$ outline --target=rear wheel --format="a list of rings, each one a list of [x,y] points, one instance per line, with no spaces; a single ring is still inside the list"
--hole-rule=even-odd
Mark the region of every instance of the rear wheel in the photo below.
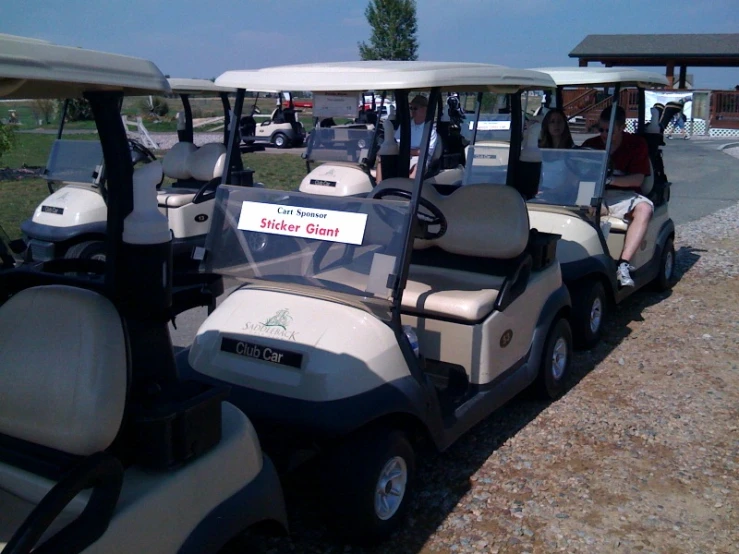
[[[572,333],[569,323],[563,316],[555,320],[549,330],[542,355],[542,359],[537,381],[537,388],[540,396],[546,399],[556,400],[564,392],[566,380],[568,376],[571,363],[572,349]]]
[[[606,314],[607,300],[603,284],[598,279],[587,279],[577,284],[572,291],[572,327],[575,344],[580,348],[589,349],[596,345],[602,334],[602,329]]]
[[[276,147],[281,148],[286,148],[288,145],[288,141],[287,136],[282,133],[276,133],[274,137],[273,138],[273,142]]]
[[[654,282],[655,288],[660,291],[666,291],[672,288],[674,284],[675,255],[673,238],[668,238],[662,250],[659,267],[659,272]]]
[[[340,535],[350,540],[362,542],[379,542],[388,536],[401,522],[407,511],[415,470],[415,453],[406,435],[402,431],[385,428],[377,428],[357,435],[336,450],[324,470],[322,478],[323,489],[326,493],[327,523]]]

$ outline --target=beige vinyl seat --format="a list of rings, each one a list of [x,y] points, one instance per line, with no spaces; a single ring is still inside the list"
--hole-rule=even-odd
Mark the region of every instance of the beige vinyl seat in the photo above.
[[[109,447],[117,436],[122,422],[127,391],[127,347],[121,318],[110,301],[93,291],[59,285],[29,288],[10,298],[0,309],[0,334],[3,338],[0,357],[0,433],[10,440],[56,453],[50,457],[88,457]],[[0,551],[25,519],[53,487],[55,480],[24,468],[22,464],[12,465],[0,457]],[[89,495],[82,493],[69,504],[47,532],[48,537],[82,513]],[[43,329],[43,341],[39,342],[38,329]]]
[[[158,191],[157,199],[159,206],[169,208],[178,208],[192,202],[196,195],[203,185],[222,176],[225,165],[226,149],[224,145],[219,143],[208,143],[199,148],[190,142],[177,142],[165,155],[162,161],[164,175],[176,180],[172,187]]]
[[[121,434],[130,378],[128,356],[129,346],[121,316],[110,300],[93,291],[61,285],[48,285],[22,290],[0,307],[0,460],[0,553],[30,515],[63,510],[38,540],[45,552],[83,551],[87,554],[107,554],[117,552],[177,553],[204,520],[222,506],[225,499],[243,498],[244,485],[251,482],[263,468],[263,458],[255,430],[244,414],[232,405],[223,402],[220,441],[213,449],[171,470],[152,469],[136,463],[123,466],[117,456],[141,445],[139,437],[132,443]],[[71,490],[69,502],[62,501],[58,508],[47,501],[67,485]],[[84,489],[74,477],[92,468],[93,492]],[[259,507],[243,503],[238,518],[264,516]],[[228,537],[205,537],[209,545],[227,541]]]
[[[424,250],[461,257],[486,261],[509,261],[516,267],[528,244],[529,234],[528,212],[522,196],[514,188],[487,184],[476,184],[460,187],[448,196],[442,196],[430,187],[424,187],[422,196],[440,209],[447,219],[448,228],[445,234],[434,240],[415,239],[413,260],[423,257]],[[495,310],[505,286],[510,286],[511,276],[497,272],[493,273],[482,267],[476,271],[426,263],[412,263],[402,300],[402,308],[409,313],[446,318],[467,322],[479,321]],[[387,179],[377,186],[376,193],[385,188],[412,189],[411,179]]]

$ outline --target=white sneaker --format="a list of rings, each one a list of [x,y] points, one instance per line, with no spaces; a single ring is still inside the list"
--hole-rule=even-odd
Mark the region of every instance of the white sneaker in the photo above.
[[[635,269],[626,262],[622,262],[617,269],[617,278],[620,286],[625,287],[631,287],[636,286],[630,274],[630,270]]]

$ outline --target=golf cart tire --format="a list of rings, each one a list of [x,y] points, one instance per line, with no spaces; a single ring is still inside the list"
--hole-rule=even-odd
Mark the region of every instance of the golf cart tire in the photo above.
[[[86,241],[75,244],[67,250],[64,256],[66,258],[72,258],[93,259],[97,256],[102,255],[104,261],[105,253],[105,243],[101,240],[95,240],[91,241]]]
[[[668,291],[674,286],[675,282],[674,276],[675,274],[675,257],[674,242],[672,237],[668,237],[661,251],[658,272],[657,276],[653,282],[654,288],[658,291]]]
[[[587,350],[595,346],[602,336],[602,331],[607,311],[607,298],[605,288],[599,278],[591,277],[582,280],[574,285],[572,295],[572,308],[571,315],[573,340],[576,347]],[[599,314],[597,328],[593,330],[592,323],[596,310]]]
[[[273,144],[278,148],[283,149],[289,147],[289,141],[286,135],[282,133],[276,133],[272,140]]]
[[[559,316],[553,322],[547,336],[542,354],[540,370],[537,376],[536,387],[539,398],[547,400],[556,400],[564,393],[571,366],[572,354],[572,332],[568,321],[565,317]],[[559,355],[561,365],[555,364],[555,357],[557,353],[566,355],[563,361]]]
[[[328,526],[338,535],[351,542],[367,544],[380,542],[396,529],[405,517],[409,505],[415,472],[415,452],[406,434],[400,430],[382,426],[361,431],[336,448],[324,469],[321,479],[326,496],[324,500]],[[388,466],[399,459],[405,464],[406,480],[399,504],[385,519],[381,518],[374,505],[380,479]]]

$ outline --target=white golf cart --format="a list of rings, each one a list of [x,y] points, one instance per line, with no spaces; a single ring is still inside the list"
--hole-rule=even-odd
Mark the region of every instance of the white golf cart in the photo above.
[[[638,133],[645,137],[650,148],[652,175],[644,180],[641,193],[653,201],[655,208],[642,244],[631,263],[637,269],[631,273],[636,285],[632,287],[619,287],[616,277],[616,263],[623,247],[628,226],[626,221],[609,215],[603,199],[606,167],[596,159],[603,153],[583,149],[565,150],[541,150],[542,176],[538,193],[528,204],[531,226],[541,231],[562,235],[557,252],[565,282],[570,290],[573,306],[572,317],[573,333],[576,343],[584,347],[592,347],[599,339],[609,303],[618,303],[646,285],[651,284],[664,291],[673,285],[675,228],[668,211],[669,185],[664,177],[659,146],[662,142],[658,128],[655,137],[645,133],[644,114],[644,87],[661,87],[668,83],[663,75],[627,68],[582,68],[570,67],[536,69],[552,76],[557,85],[557,105],[562,107],[562,89],[566,87],[604,88],[612,94],[611,104],[617,105],[624,89],[633,89],[639,104]]]
[[[435,114],[445,90],[489,91],[511,95],[514,117],[520,114],[522,89],[555,86],[546,74],[483,64],[375,61],[320,64],[225,72],[215,83],[238,89],[236,110],[245,88],[268,82],[275,88],[311,90],[319,107],[322,93],[355,95],[364,90],[394,91],[401,134],[397,165],[405,174],[383,180],[365,197],[343,197],[223,185],[218,190],[213,224],[206,243],[205,269],[236,279],[242,284],[203,322],[191,347],[178,361],[181,374],[232,387],[232,399],[253,419],[266,449],[286,471],[311,455],[318,464],[329,524],[352,539],[378,540],[388,535],[406,513],[413,484],[418,441],[427,440],[434,448],[446,449],[471,427],[534,383],[546,397],[555,398],[562,393],[570,362],[569,298],[555,255],[558,236],[530,232],[526,203],[516,188],[518,155],[509,156],[509,185],[436,186],[408,176],[410,115],[408,92],[428,92],[429,104],[419,159],[421,169],[428,164],[428,147]],[[249,249],[249,235],[266,232],[277,245],[272,257],[256,259]],[[521,142],[521,126],[512,125],[513,152]]]
[[[258,438],[247,417],[231,404],[222,401],[228,391],[178,379],[167,322],[210,282],[210,275],[188,276],[187,282],[173,287],[170,232],[165,218],[157,211],[155,187],[162,175],[160,164],[150,163],[135,171],[120,114],[122,95],[167,94],[170,89],[159,69],[149,61],[0,34],[0,96],[7,98],[86,98],[92,106],[108,173],[106,260],[52,259],[35,268],[22,267],[0,271],[0,550],[3,554],[50,553],[193,553],[216,552],[250,525],[266,521],[286,523],[280,483],[269,459],[262,455]],[[88,272],[101,272],[102,279],[86,278]]]
[[[306,139],[306,132],[304,126],[299,120],[299,112],[295,109],[291,93],[251,87],[247,90],[255,92],[254,102],[248,115],[240,116],[240,125],[241,141],[248,146],[261,143],[271,144],[278,148],[301,147]],[[260,113],[257,104],[261,92],[276,93],[276,108],[271,112],[270,116],[262,121],[257,121],[254,115]],[[282,100],[283,96],[287,99],[287,107],[283,106]]]
[[[174,254],[178,270],[192,266],[190,259],[194,247],[203,245],[209,226],[213,207],[214,189],[219,184],[224,165],[230,108],[228,94],[234,92],[214,85],[211,81],[199,79],[170,79],[170,87],[183,101],[184,117],[178,119],[178,135],[180,140],[166,153],[161,161],[164,176],[172,181],[171,186],[158,189],[159,210],[167,216],[174,239]],[[107,179],[110,173],[104,162],[100,141],[76,140],[63,137],[64,117],[62,117],[57,139],[53,144],[44,174],[51,193],[36,209],[31,218],[23,222],[21,227],[28,249],[24,258],[30,262],[41,262],[61,257],[92,259],[104,259],[107,210]],[[225,116],[224,141],[199,147],[193,144],[192,114],[189,98],[194,95],[221,98]],[[150,163],[156,160],[154,154],[138,142],[131,140],[132,160]],[[241,157],[233,157],[234,163],[241,164]],[[233,170],[246,174],[240,165]]]

